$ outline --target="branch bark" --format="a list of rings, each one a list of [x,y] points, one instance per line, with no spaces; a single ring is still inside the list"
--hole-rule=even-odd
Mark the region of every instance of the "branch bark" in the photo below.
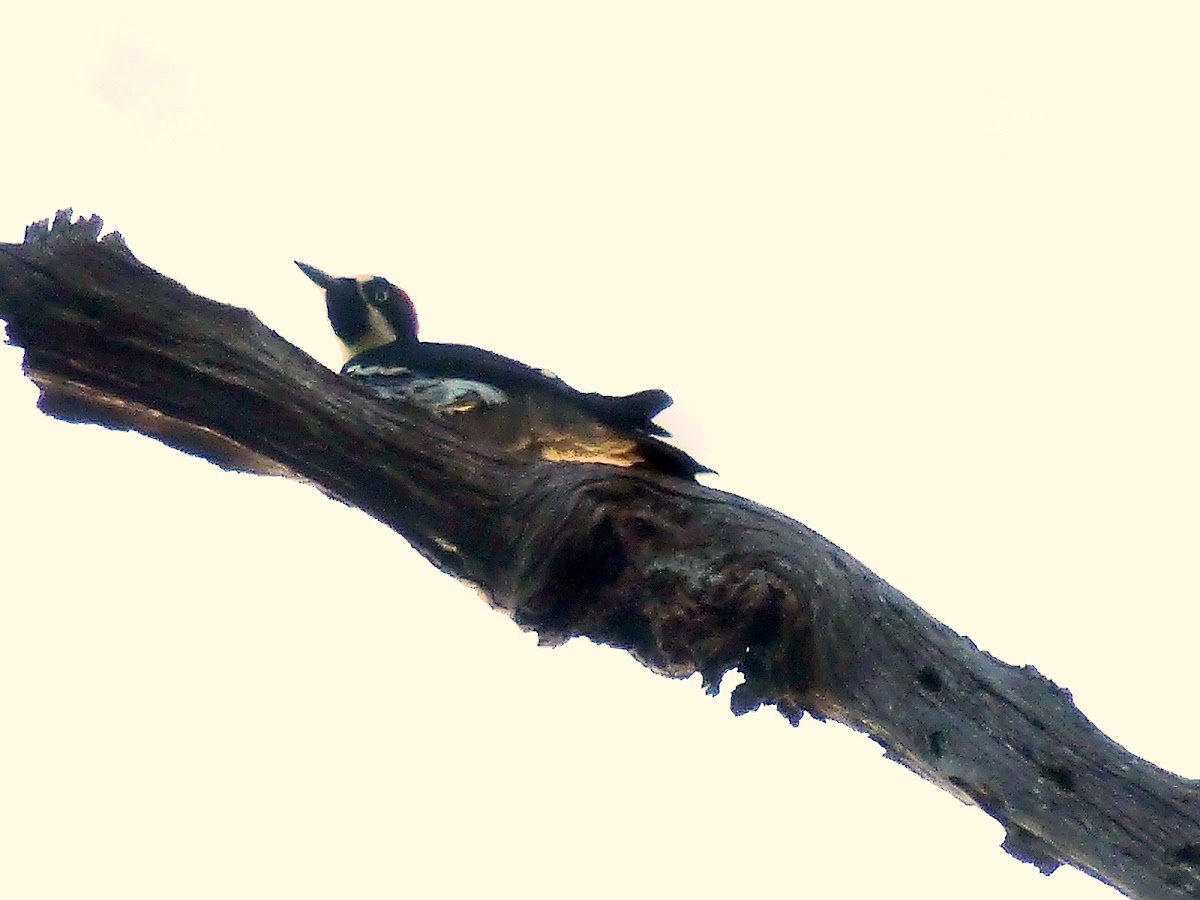
[[[0,308],[12,342],[25,348],[25,370],[41,389],[40,408],[56,417],[139,431],[228,468],[300,479],[390,525],[442,571],[477,586],[487,601],[548,644],[579,636],[626,649],[650,669],[673,678],[700,672],[712,693],[730,670],[745,676],[732,695],[735,714],[769,703],[794,723],[805,713],[842,722],[882,744],[890,757],[1004,824],[1007,852],[1048,872],[1068,863],[1136,898],[1200,897],[1200,786],[1139,759],[1095,729],[1062,690],[1031,667],[1010,667],[940,623],[845,552],[798,522],[740,497],[643,470],[510,459],[445,419],[376,399],[284,341],[248,312],[201,298],[136,261],[118,234],[101,239],[98,217],[72,223],[69,211],[29,228],[23,245],[0,245]]]

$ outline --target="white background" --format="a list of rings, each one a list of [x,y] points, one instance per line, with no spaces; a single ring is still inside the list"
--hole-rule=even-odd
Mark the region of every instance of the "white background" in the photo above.
[[[427,339],[478,344],[553,370],[580,388],[616,393],[661,385],[677,399],[662,420],[690,452],[722,473],[711,483],[786,512],[824,533],[982,648],[1070,687],[1085,714],[1132,751],[1188,777],[1200,776],[1196,734],[1197,357],[1200,220],[1200,16],[1194,3],[1043,3],[465,3],[321,6],[57,4],[43,14],[5,14],[2,241],[62,206],[106,217],[143,261],[205,295],[245,307],[330,366],[340,363],[318,294],[290,262],[389,276],[415,296]],[[744,897],[1111,898],[1115,892],[1069,869],[1047,879],[999,851],[1001,827],[891,763],[869,739],[834,724],[788,725],[771,710],[736,719],[692,682],[655,678],[623,654],[581,642],[546,651],[367,517],[297,485],[229,473],[136,436],[41,417],[15,348],[0,348],[0,561],[0,895],[7,898],[360,897]]]

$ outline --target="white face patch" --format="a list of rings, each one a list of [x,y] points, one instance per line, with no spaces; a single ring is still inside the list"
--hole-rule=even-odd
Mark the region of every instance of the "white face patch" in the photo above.
[[[342,342],[343,356],[343,363],[362,353],[390,344],[397,340],[397,333],[378,308],[368,303],[368,324],[367,329],[363,336],[356,341],[350,343]]]

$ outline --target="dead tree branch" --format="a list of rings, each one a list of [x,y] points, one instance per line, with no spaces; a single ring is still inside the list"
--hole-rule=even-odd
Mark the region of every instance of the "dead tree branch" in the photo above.
[[[735,713],[770,703],[794,723],[805,713],[842,722],[884,745],[889,756],[1003,823],[1006,851],[1048,873],[1065,862],[1134,897],[1200,898],[1200,788],[1133,755],[1098,731],[1076,708],[1069,695],[1030,667],[1010,667],[932,618],[845,552],[801,524],[742,498],[654,473],[601,466],[512,460],[431,415],[375,399],[280,338],[248,312],[196,296],[135,260],[118,235],[98,240],[102,223],[60,213],[53,224],[31,225],[23,245],[0,245],[0,308],[12,342],[25,348],[25,370],[41,389],[40,408],[59,418],[136,430],[229,468],[298,478],[390,525],[444,572],[478,586],[490,603],[551,644],[579,635],[627,650],[652,670],[676,678],[700,672],[711,690],[733,669],[745,677],[732,696]]]

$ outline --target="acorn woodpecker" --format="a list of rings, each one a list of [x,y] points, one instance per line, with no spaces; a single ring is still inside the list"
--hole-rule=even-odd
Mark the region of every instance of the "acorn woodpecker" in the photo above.
[[[551,373],[483,349],[465,345],[423,342],[418,339],[418,317],[408,293],[378,276],[335,277],[298,261],[297,266],[324,291],[330,324],[342,346],[345,363],[340,373],[355,379],[380,397],[414,403],[442,415],[456,414],[470,433],[517,454],[530,454],[552,460],[646,467],[685,478],[711,471],[682,450],[659,439],[670,434],[651,419],[673,402],[663,390],[645,390],[625,397],[579,392]]]

